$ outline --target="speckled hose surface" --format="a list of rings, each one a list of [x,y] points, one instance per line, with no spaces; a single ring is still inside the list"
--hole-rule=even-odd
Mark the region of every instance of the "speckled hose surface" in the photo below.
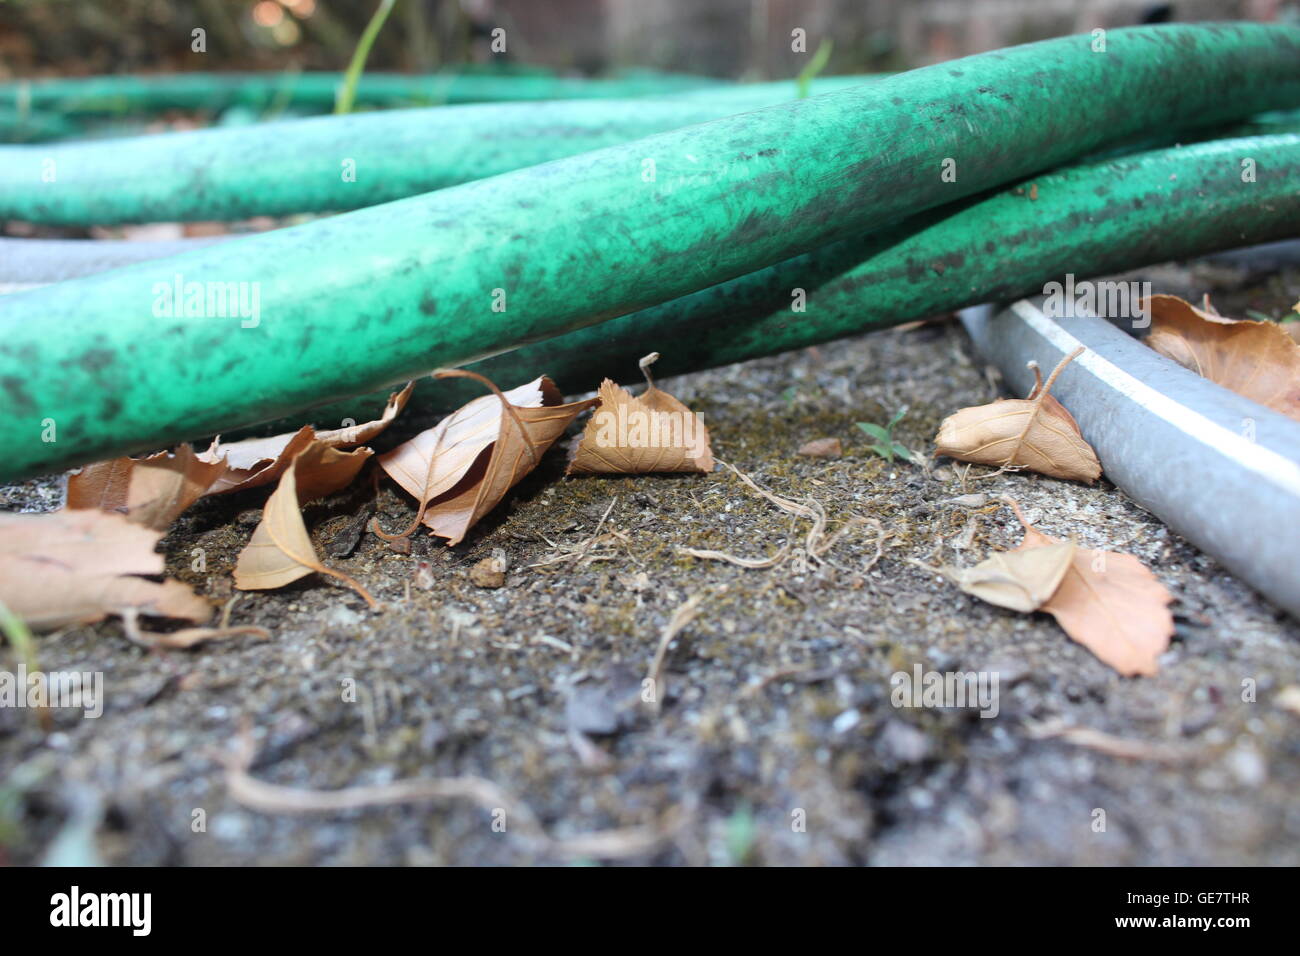
[[[1105,52],[1094,52],[1090,36],[1050,40],[911,71],[868,85],[730,117],[428,194],[0,299],[0,480],[9,480],[268,420],[406,379],[438,366],[460,364],[658,304],[1054,166],[1161,126],[1188,128],[1300,105],[1300,27],[1247,25],[1143,27],[1109,32]]]
[[[56,225],[109,225],[121,223],[234,220],[256,216],[349,210],[383,203],[795,99],[795,83],[756,84],[683,97],[486,104],[375,112],[69,143],[0,146],[0,218]],[[815,93],[860,85],[871,77],[821,79],[811,87]]]

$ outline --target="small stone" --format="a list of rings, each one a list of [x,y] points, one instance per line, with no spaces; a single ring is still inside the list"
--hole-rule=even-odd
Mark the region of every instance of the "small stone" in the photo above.
[[[628,729],[636,723],[641,697],[642,686],[639,676],[624,665],[615,664],[594,680],[575,685],[570,689],[565,709],[565,720],[570,730],[587,736],[612,736]]]
[[[636,574],[625,574],[616,576],[617,581],[630,591],[639,592],[647,590],[651,587],[651,583],[648,574],[643,571]]]
[[[1252,745],[1240,744],[1232,749],[1224,760],[1227,768],[1240,785],[1251,787],[1256,787],[1264,783],[1267,778],[1267,766],[1262,756]]]
[[[247,838],[250,822],[246,815],[239,813],[222,813],[215,816],[211,822],[211,831],[217,839],[225,841],[241,841]]]
[[[812,440],[802,445],[798,450],[798,454],[805,456],[820,458],[839,458],[843,456],[842,441],[838,438],[823,438]]]
[[[363,618],[360,613],[342,604],[333,604],[319,616],[320,623],[326,626],[344,632],[355,631],[360,625]]]
[[[1277,706],[1295,715],[1300,716],[1300,685],[1289,685],[1278,693],[1275,700]]]
[[[426,561],[419,561],[412,576],[413,584],[420,589],[428,591],[433,589],[435,585],[435,580],[431,565]]]
[[[354,518],[347,522],[344,526],[333,538],[327,546],[327,553],[332,557],[341,558],[350,556],[356,549],[364,533],[371,514],[368,509],[362,509]]]
[[[832,721],[832,729],[834,733],[839,734],[845,733],[853,728],[860,722],[861,716],[857,709],[850,709],[842,712]]]
[[[911,725],[899,720],[891,720],[885,727],[881,734],[880,743],[894,758],[907,763],[915,763],[924,760],[931,752],[930,740],[926,734]]]
[[[506,573],[509,565],[503,550],[497,549],[491,556],[480,560],[470,569],[470,579],[474,585],[484,588],[499,588],[504,586]]]

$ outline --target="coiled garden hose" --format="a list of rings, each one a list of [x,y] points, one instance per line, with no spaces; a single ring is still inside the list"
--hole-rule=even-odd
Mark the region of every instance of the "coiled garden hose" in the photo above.
[[[0,299],[0,386],[8,413],[0,418],[0,481],[163,445],[301,411],[325,398],[362,394],[438,366],[463,363],[663,302],[919,212],[1057,165],[1158,125],[1192,127],[1300,105],[1300,27],[1240,25],[1134,27],[1109,33],[1105,52],[1094,52],[1090,36],[1051,40],[915,70],[868,85],[735,116],[428,194]],[[255,316],[209,305],[218,290],[259,302]]]
[[[629,383],[641,380],[637,359],[653,350],[663,352],[655,370],[659,377],[760,357],[983,302],[1040,292],[1044,284],[1072,272],[1076,280],[1300,234],[1300,132],[1293,134],[1224,140],[1161,150],[1060,170],[1025,184],[914,216],[900,227],[844,241],[681,298],[512,351],[468,366],[503,385],[545,372],[573,393],[593,389],[604,376]],[[175,254],[177,243],[34,240],[0,240],[0,251],[35,275],[82,275],[121,264],[118,256]],[[475,386],[460,379],[421,379],[408,404],[407,416],[431,416],[475,397]],[[309,421],[333,427],[348,417],[358,421],[385,402],[387,391],[319,408],[261,429],[268,432],[292,430]],[[797,311],[791,292],[804,289],[804,311]],[[1253,162],[1252,182],[1243,182],[1243,159]]]
[[[794,82],[749,85],[721,94],[673,98],[601,100],[471,105],[308,118],[244,126],[130,137],[107,143],[101,141],[0,147],[0,217],[57,225],[241,219],[253,216],[348,210],[382,203],[795,99]],[[813,92],[827,92],[871,82],[871,77],[837,77],[815,82]]]

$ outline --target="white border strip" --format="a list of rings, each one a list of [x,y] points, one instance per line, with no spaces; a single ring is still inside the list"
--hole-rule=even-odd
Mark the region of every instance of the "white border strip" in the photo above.
[[[1073,364],[1081,366],[1107,385],[1187,436],[1205,445],[1220,455],[1234,459],[1240,466],[1255,473],[1293,496],[1300,498],[1300,465],[1275,451],[1253,442],[1177,402],[1131,375],[1098,354],[1092,348],[1087,349]],[[1067,354],[1084,345],[1029,301],[1020,299],[1011,306],[1012,311],[1052,345]]]

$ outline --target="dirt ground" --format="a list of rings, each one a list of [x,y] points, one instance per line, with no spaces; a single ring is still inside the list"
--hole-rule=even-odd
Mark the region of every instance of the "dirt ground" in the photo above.
[[[362,582],[384,606],[376,613],[343,584],[314,575],[279,592],[232,592],[230,571],[259,518],[266,490],[200,501],[162,542],[171,573],[231,607],[231,622],[266,626],[272,638],[239,637],[190,651],[149,652],[125,640],[119,621],[71,628],[38,641],[42,669],[103,671],[107,703],[98,720],[54,710],[48,734],[29,710],[0,708],[0,855],[11,863],[97,859],[110,864],[506,864],[616,861],[667,864],[1300,864],[1300,716],[1283,691],[1300,683],[1300,628],[1103,480],[1094,488],[1021,473],[963,484],[961,470],[942,460],[922,467],[875,457],[854,421],[882,422],[907,405],[897,438],[928,456],[940,419],[959,407],[993,399],[998,385],[955,322],[884,333],[661,383],[706,417],[716,454],[779,495],[821,501],[835,530],[860,517],[819,563],[797,552],[775,568],[751,570],[681,555],[682,545],[761,558],[807,532],[722,468],[707,476],[564,479],[558,450],[456,549],[421,536],[408,556],[365,533],[350,554],[326,559]],[[968,565],[1020,541],[1019,524],[995,496],[1012,494],[1044,533],[1139,556],[1175,595],[1176,636],[1156,678],[1122,679],[1065,635],[1048,615],[1019,615],[980,602],[912,563]],[[1160,292],[1216,292],[1225,315],[1249,308],[1279,317],[1300,295],[1300,271],[1265,277],[1209,265],[1148,271]],[[974,710],[894,708],[889,676],[920,663],[926,670],[997,672],[1001,684],[998,715],[984,720]],[[387,482],[376,499],[365,475],[354,487],[306,511],[321,552],[345,551],[358,516],[374,508],[386,529],[406,525],[414,504]],[[298,792],[455,778],[410,804],[308,812],[315,797]],[[698,595],[698,610],[667,652],[658,711],[640,702],[641,684],[673,612]],[[245,803],[262,792],[226,770],[248,728],[254,780],[291,788],[289,813],[271,814]],[[58,480],[0,488],[0,509],[43,511],[59,504]],[[468,577],[475,562],[500,550],[511,564],[504,588],[480,589]],[[1097,750],[1086,735],[1051,736],[1059,728],[1086,728],[1136,745],[1129,759]],[[845,443],[841,460],[797,457],[801,443],[833,435]],[[985,506],[952,500],[966,493],[988,495]],[[16,654],[1,648],[0,668],[16,669]],[[207,572],[191,569],[200,548]]]

